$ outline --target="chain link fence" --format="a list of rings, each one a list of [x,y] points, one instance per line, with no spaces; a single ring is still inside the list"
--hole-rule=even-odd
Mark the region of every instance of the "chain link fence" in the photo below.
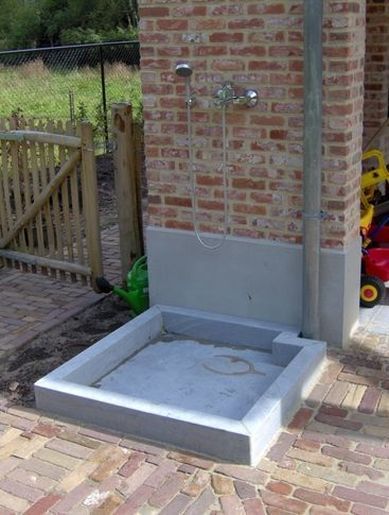
[[[71,120],[75,125],[78,120],[87,118],[92,122],[95,130],[95,140],[100,151],[108,151],[110,147],[110,104],[123,101],[131,101],[136,119],[141,119],[141,90],[139,74],[139,43],[134,41],[82,45],[9,51],[0,52],[0,117],[22,117],[29,119]]]

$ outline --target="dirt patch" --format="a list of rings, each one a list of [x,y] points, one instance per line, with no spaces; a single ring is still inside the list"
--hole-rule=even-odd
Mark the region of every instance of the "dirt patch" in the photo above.
[[[114,173],[113,154],[105,154],[96,157],[96,166],[99,195],[99,203],[100,223],[102,230],[118,223],[117,210],[117,200],[114,179]],[[142,210],[145,224],[147,213],[147,184],[144,170],[141,171],[140,181]]]
[[[96,167],[98,187],[99,197],[99,204],[100,224],[102,230],[113,225],[117,224],[117,208],[115,188],[113,158],[112,154],[104,154],[96,157]]]
[[[116,297],[109,296],[104,298],[101,302],[53,329],[39,336],[31,342],[27,346],[16,351],[5,360],[0,363],[0,396],[7,398],[16,404],[27,406],[34,406],[35,401],[33,389],[34,382],[70,359],[131,319],[129,307]]]

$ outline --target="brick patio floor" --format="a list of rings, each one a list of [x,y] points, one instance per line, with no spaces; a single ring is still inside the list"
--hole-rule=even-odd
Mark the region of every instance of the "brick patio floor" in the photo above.
[[[0,515],[19,513],[34,515],[46,513],[83,515],[134,514],[190,515],[217,514],[279,515],[289,513],[320,515],[338,513],[352,513],[358,515],[377,515],[389,512],[389,335],[374,334],[362,328],[355,336],[353,346],[346,352],[329,351],[327,365],[322,377],[291,423],[278,434],[267,454],[255,468],[224,464],[132,440],[123,435],[76,424],[72,421],[46,416],[39,412],[9,405],[0,398]],[[64,316],[96,300],[94,294],[73,285],[32,277],[4,270],[1,277],[4,285],[16,285],[16,291],[27,280],[32,286],[22,298],[27,307],[26,297],[40,308],[25,311],[24,317],[9,319],[23,321],[25,326],[8,324],[20,343],[23,333],[22,327],[32,335],[44,330],[58,317]],[[6,307],[17,302],[11,294],[3,304],[2,320],[8,320]],[[59,291],[53,295],[48,285],[55,286]],[[9,349],[12,342],[10,338],[3,349]],[[116,260],[109,251],[113,265]]]
[[[68,281],[63,281],[39,274],[25,273],[18,270],[7,268],[0,268],[0,359],[43,332],[53,327],[102,299],[104,297],[93,292],[90,287]],[[118,236],[118,230],[116,226],[102,232],[102,242],[104,269],[106,277],[110,280],[117,280],[120,275]]]

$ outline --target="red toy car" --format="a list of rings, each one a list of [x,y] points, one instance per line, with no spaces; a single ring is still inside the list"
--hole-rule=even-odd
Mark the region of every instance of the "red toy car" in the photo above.
[[[360,296],[360,304],[364,307],[373,307],[379,303],[385,297],[386,291],[385,282],[389,280],[389,226],[386,225],[387,217],[379,226],[373,227],[369,230],[367,247],[362,250],[362,270]]]

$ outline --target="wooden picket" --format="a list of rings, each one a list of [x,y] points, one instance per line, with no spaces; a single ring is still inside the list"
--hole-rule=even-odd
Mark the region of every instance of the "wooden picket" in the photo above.
[[[125,284],[130,263],[143,254],[144,250],[142,221],[141,188],[140,180],[142,172],[143,160],[143,128],[133,121],[131,104],[127,103],[112,104],[112,128],[113,150],[115,182],[118,212],[118,220],[120,239],[120,248],[122,279]]]
[[[70,277],[73,281],[80,280],[85,284],[89,279],[94,286],[94,279],[102,274],[102,265],[95,158],[92,125],[83,121],[77,130],[69,124],[42,122],[0,119],[0,258],[4,264],[33,272],[49,273],[54,277]]]

